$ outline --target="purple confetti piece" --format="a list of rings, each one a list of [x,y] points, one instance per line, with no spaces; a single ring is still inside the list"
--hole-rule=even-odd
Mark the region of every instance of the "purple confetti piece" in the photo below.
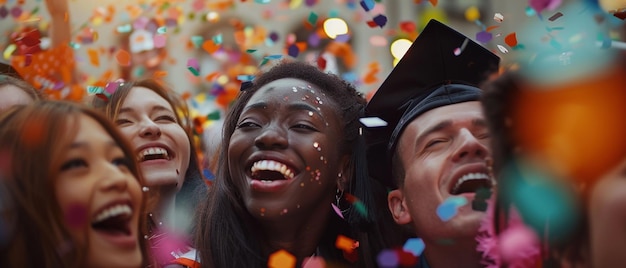
[[[295,58],[298,56],[300,51],[297,45],[293,44],[288,47],[288,55]]]
[[[345,43],[349,41],[350,37],[350,35],[348,34],[340,34],[342,35],[337,35],[335,39],[336,42],[341,43]]]
[[[563,16],[564,15],[560,12],[557,12],[557,13],[551,16],[548,20],[550,21],[554,21]]]
[[[317,0],[306,0],[305,3],[306,6],[311,7],[315,5],[316,3],[317,5]]]
[[[381,28],[385,26],[387,22],[387,17],[384,15],[380,14],[373,18],[373,21]]]
[[[10,12],[13,17],[14,18],[18,18],[22,13],[23,12],[21,8],[17,6],[15,7],[13,7]]]
[[[2,19],[6,18],[9,13],[9,12],[5,6],[4,5],[0,7],[0,19]]]
[[[317,33],[313,32],[315,33],[311,33],[308,38],[308,44],[312,47],[316,47],[320,45],[321,40],[320,36]]]
[[[279,38],[279,37],[278,33],[274,32],[272,32],[271,34],[270,32],[269,38],[274,42],[276,42]]]
[[[476,40],[482,43],[486,43],[492,40],[493,35],[492,34],[492,33],[484,31],[483,31],[476,33]]]

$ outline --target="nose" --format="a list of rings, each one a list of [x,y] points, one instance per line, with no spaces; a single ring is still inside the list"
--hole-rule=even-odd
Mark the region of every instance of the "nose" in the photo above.
[[[262,130],[262,133],[255,138],[255,146],[261,149],[282,149],[286,148],[288,144],[288,140],[286,134],[282,128],[275,126],[268,126]]]
[[[158,124],[150,120],[144,120],[140,128],[140,131],[139,136],[143,138],[147,138],[151,139],[158,138],[161,136],[161,130]]]
[[[471,159],[475,158],[484,159],[489,155],[489,151],[486,145],[485,145],[467,129],[461,129],[458,139],[460,144],[454,153],[453,158],[454,161],[461,161],[465,159]]]
[[[121,171],[119,167],[109,162],[106,169],[102,176],[103,182],[101,185],[103,191],[125,191],[128,186],[128,180],[132,175]]]

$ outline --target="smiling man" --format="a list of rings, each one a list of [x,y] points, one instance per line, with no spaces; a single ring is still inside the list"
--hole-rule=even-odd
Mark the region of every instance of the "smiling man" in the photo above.
[[[408,226],[414,234],[424,240],[425,249],[420,258],[419,267],[480,267],[480,255],[476,250],[475,238],[481,221],[485,214],[480,208],[473,209],[472,204],[480,189],[492,189],[495,184],[486,163],[489,156],[489,136],[479,100],[481,92],[477,85],[498,69],[499,57],[438,21],[431,20],[378,90],[366,107],[365,116],[361,121],[366,126],[365,133],[368,144],[368,167],[371,175],[392,189],[388,195],[388,206],[397,224]],[[443,208],[454,207],[452,214],[442,215]],[[380,118],[384,123],[372,124],[371,118]]]

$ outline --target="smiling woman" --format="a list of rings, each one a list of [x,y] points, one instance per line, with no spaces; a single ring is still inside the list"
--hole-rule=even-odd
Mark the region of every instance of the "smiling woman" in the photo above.
[[[380,241],[372,235],[368,240],[360,240],[359,231],[377,233],[374,229],[368,230],[375,218],[373,206],[359,212],[345,200],[355,201],[355,196],[367,204],[371,195],[356,189],[371,189],[363,168],[362,139],[359,134],[358,116],[365,103],[364,98],[353,87],[334,75],[325,73],[313,66],[302,62],[284,62],[256,78],[251,88],[241,92],[225,120],[222,145],[215,184],[197,216],[196,244],[203,267],[266,267],[275,261],[272,256],[284,256],[298,268],[312,258],[322,258],[325,263],[341,267],[349,266],[368,267],[375,264],[376,250],[370,250],[370,245]]]
[[[0,151],[4,160],[0,169],[1,187],[7,192],[2,195],[2,217],[0,223],[3,227],[2,233],[9,236],[0,249],[0,267],[146,267],[148,263],[145,235],[144,201],[141,189],[142,179],[130,148],[122,136],[108,120],[96,112],[75,104],[55,102],[43,102],[36,105],[22,106],[9,111],[0,118]]]
[[[205,194],[206,188],[199,170],[198,156],[192,138],[189,119],[185,104],[161,83],[154,80],[142,80],[144,81],[119,83],[116,91],[105,101],[99,98],[94,98],[93,105],[103,111],[119,128],[123,134],[130,141],[149,190],[150,199],[149,216],[154,239],[152,240],[153,250],[159,262],[163,264],[173,261],[172,252],[186,252],[189,248],[169,245],[178,243],[161,243],[161,239],[175,239],[183,244],[185,237],[191,228],[189,222],[185,222],[193,211],[200,196]],[[174,238],[162,235],[162,231],[172,234],[178,234]]]

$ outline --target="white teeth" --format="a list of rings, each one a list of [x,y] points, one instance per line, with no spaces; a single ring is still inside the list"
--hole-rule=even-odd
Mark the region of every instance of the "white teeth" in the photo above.
[[[285,178],[289,179],[293,179],[295,173],[284,164],[276,161],[270,160],[260,160],[262,161],[255,162],[252,167],[251,170],[252,173],[262,170],[276,171],[281,173]],[[270,181],[261,181],[265,183],[268,182],[272,182]]]
[[[138,160],[143,160],[146,156],[151,155],[160,155],[164,156],[165,159],[169,159],[169,156],[167,151],[165,148],[157,147],[150,147],[144,149],[138,153]]]
[[[466,181],[471,180],[484,179],[491,180],[489,176],[487,174],[483,173],[469,173],[467,174],[466,174],[458,180],[456,184],[453,189],[453,191],[456,191],[460,185]]]
[[[113,206],[106,209],[101,212],[97,215],[96,216],[94,221],[92,222],[95,223],[100,222],[109,218],[118,216],[122,215],[124,216],[128,216],[132,215],[132,210],[130,206],[126,204],[119,204],[114,206]]]

